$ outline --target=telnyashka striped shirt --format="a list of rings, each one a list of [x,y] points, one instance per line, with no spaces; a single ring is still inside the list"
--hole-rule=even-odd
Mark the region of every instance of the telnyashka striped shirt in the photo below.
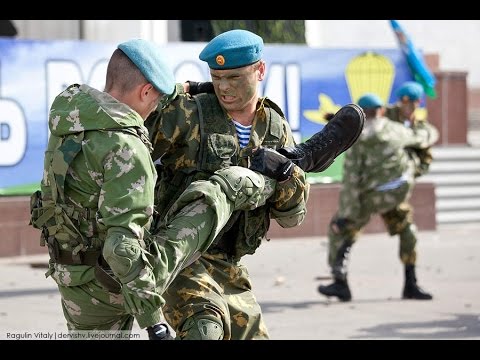
[[[236,128],[237,136],[239,140],[240,147],[243,148],[247,146],[248,144],[251,132],[252,125],[246,126],[243,125],[233,120],[233,122]]]

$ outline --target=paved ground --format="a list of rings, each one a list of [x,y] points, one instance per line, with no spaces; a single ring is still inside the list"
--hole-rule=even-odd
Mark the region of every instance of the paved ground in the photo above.
[[[262,245],[255,255],[246,258],[257,297],[262,306],[272,339],[480,339],[480,258],[479,225],[441,225],[436,232],[420,232],[418,267],[417,275],[420,285],[435,295],[432,301],[402,300],[400,296],[403,283],[403,269],[397,257],[398,240],[385,234],[364,234],[353,248],[350,265],[350,284],[353,296],[352,302],[346,303],[331,301],[319,294],[316,289],[318,285],[330,281],[317,279],[329,275],[326,263],[327,238],[275,239]],[[0,264],[0,340],[14,337],[34,339],[39,331],[43,337],[62,337],[66,333],[58,295],[53,280],[44,278],[45,268],[33,268],[31,264],[46,264],[46,256],[33,256],[20,258],[1,258]],[[134,333],[137,338],[146,340],[146,333],[135,326]]]

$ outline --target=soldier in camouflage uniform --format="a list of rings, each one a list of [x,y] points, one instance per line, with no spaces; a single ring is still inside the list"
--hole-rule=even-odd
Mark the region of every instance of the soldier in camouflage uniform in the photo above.
[[[320,285],[318,289],[321,294],[337,297],[342,301],[350,301],[352,296],[347,280],[347,263],[351,247],[357,239],[359,233],[368,222],[373,214],[381,214],[390,235],[400,235],[399,257],[405,268],[405,283],[402,298],[430,300],[432,296],[424,291],[417,285],[415,271],[417,238],[410,205],[408,203],[414,185],[416,164],[409,155],[409,149],[427,149],[438,140],[438,131],[426,122],[417,123],[408,128],[383,116],[384,108],[381,99],[375,94],[366,94],[359,99],[358,104],[364,109],[367,119],[360,138],[345,154],[342,187],[339,200],[339,209],[332,219],[328,230],[329,246],[328,261],[335,281],[329,285]]]
[[[161,309],[164,301],[161,295],[175,275],[209,246],[234,211],[254,208],[265,203],[265,199],[274,193],[276,181],[245,168],[232,167],[215,172],[210,178],[192,183],[172,206],[165,218],[165,223],[151,238],[147,230],[150,226],[154,205],[154,188],[157,176],[150,154],[152,149],[144,121],[165,96],[171,96],[175,87],[173,74],[164,61],[160,49],[152,43],[138,39],[120,44],[111,57],[107,70],[105,93],[84,85],[73,84],[56,97],[50,110],[49,123],[51,134],[45,156],[41,190],[32,195],[31,224],[42,231],[41,243],[48,246],[50,257],[48,275],[55,280],[61,293],[63,313],[70,331],[95,330],[130,331],[135,317],[141,328],[147,327],[150,339],[171,339]]]
[[[420,105],[421,100],[424,96],[424,89],[419,83],[412,81],[407,81],[400,86],[396,91],[396,96],[398,100],[395,104],[391,105],[385,107],[385,117],[402,124],[408,128],[417,127],[421,127],[423,123],[429,120],[425,118],[417,120],[415,112]],[[400,204],[394,209],[383,216],[385,222],[391,234],[400,233],[405,243],[416,241],[416,233],[414,228],[411,234],[407,232],[401,232],[403,225],[403,219],[407,218],[411,220],[413,217],[413,209],[408,199]],[[407,147],[406,150],[415,167],[414,175],[415,179],[428,173],[433,159],[432,146],[424,148]],[[414,287],[406,287],[406,291],[403,295],[404,298],[432,298],[427,294],[422,294],[414,290]],[[415,277],[414,270],[409,265],[412,261],[405,260],[406,265],[406,278]],[[430,123],[428,127],[434,127]]]
[[[415,111],[419,106],[424,93],[423,87],[419,83],[411,81],[407,81],[395,92],[398,100],[394,105],[387,106],[385,112],[385,116],[390,119],[401,123],[407,127],[411,127],[416,123],[422,121],[427,121],[427,119],[416,120]],[[415,165],[415,177],[419,177],[428,173],[430,166],[433,159],[431,146],[425,149],[411,148],[407,148],[408,153]]]
[[[183,86],[177,85],[177,97],[147,121],[154,147],[152,155],[158,166],[159,180],[157,185],[156,214],[152,233],[165,222],[164,216],[169,210],[171,205],[192,181],[209,178],[213,172],[235,165],[249,167],[278,181],[275,192],[265,205],[255,209],[235,211],[224,228],[204,254],[181,272],[171,284],[164,295],[166,303],[163,309],[168,322],[174,327],[178,339],[268,339],[268,332],[264,323],[260,307],[255,298],[247,268],[240,261],[244,255],[254,253],[266,237],[271,217],[283,227],[292,227],[301,223],[305,217],[309,185],[306,181],[304,171],[320,171],[327,167],[338,154],[350,147],[359,135],[363,126],[363,112],[354,106],[346,107],[324,132],[313,137],[312,141],[296,146],[289,125],[279,107],[267,97],[259,97],[257,90],[259,83],[265,77],[265,63],[261,58],[264,41],[258,36],[245,30],[232,30],[216,37],[201,52],[200,59],[207,62],[210,68],[215,93],[202,93],[190,97],[208,83],[191,83],[190,94],[184,93]],[[293,159],[296,166],[272,149],[280,149],[287,156]]]

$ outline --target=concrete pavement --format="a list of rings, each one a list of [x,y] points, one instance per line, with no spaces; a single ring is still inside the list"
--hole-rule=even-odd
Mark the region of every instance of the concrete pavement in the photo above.
[[[398,258],[398,239],[385,233],[362,235],[351,251],[349,280],[353,298],[351,302],[343,303],[327,299],[315,290],[320,283],[329,283],[329,272],[326,261],[327,238],[321,237],[274,239],[262,245],[253,256],[247,256],[244,261],[249,267],[255,293],[262,307],[271,339],[480,339],[480,224],[440,225],[437,230],[419,232],[417,276],[420,286],[435,295],[433,301],[402,300],[403,268]],[[62,337],[66,332],[58,293],[53,279],[44,279],[46,255],[0,259],[0,339],[23,338],[29,339]],[[147,339],[146,332],[135,325],[132,339]]]

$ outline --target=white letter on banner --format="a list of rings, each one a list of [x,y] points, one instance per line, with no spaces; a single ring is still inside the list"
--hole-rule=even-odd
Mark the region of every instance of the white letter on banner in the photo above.
[[[294,137],[297,142],[301,142],[300,123],[300,112],[301,90],[301,81],[300,68],[298,64],[289,64],[285,66],[280,64],[271,64],[269,68],[266,80],[266,84],[264,90],[265,95],[271,99],[281,108],[289,122]]]
[[[27,129],[25,116],[17,103],[11,100],[0,99],[0,166],[10,166],[15,165],[22,160],[26,152],[27,136]]]
[[[288,115],[286,107],[285,94],[285,69],[284,65],[278,64],[271,64],[268,71],[265,81],[264,94],[271,99],[280,107],[287,117],[288,120]]]
[[[295,64],[289,64],[286,68],[286,87],[288,107],[288,120],[291,127],[293,131],[300,131],[300,118],[299,120],[300,112],[301,86],[300,77],[300,69],[299,65]]]

